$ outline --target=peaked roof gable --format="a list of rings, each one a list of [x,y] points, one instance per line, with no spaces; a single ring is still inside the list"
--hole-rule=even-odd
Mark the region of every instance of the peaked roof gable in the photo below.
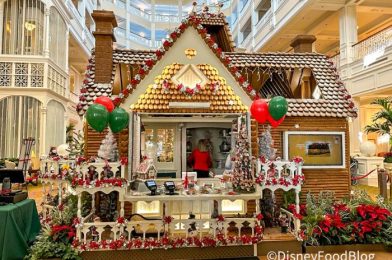
[[[142,66],[142,68],[136,76],[131,80],[127,88],[113,100],[118,106],[131,93],[135,90],[140,81],[147,75],[152,68],[163,56],[166,52],[181,36],[189,26],[195,28],[213,52],[233,76],[243,89],[247,91],[251,97],[258,98],[258,94],[246,80],[238,70],[246,68],[253,69],[258,67],[275,68],[310,68],[314,74],[318,86],[322,95],[322,99],[288,99],[289,105],[289,110],[286,116],[310,116],[333,117],[357,117],[357,111],[349,93],[340,79],[332,62],[325,55],[316,53],[253,53],[223,52],[201,24],[209,24],[205,22],[216,18],[220,15],[205,14],[188,17],[181,25],[170,34],[170,38],[165,42],[163,47],[155,51],[133,50],[113,50],[113,59],[112,84],[114,77],[116,64],[129,64],[133,66]],[[94,100],[98,96],[102,95],[111,96],[111,87],[94,84],[95,68],[94,54],[87,65],[86,75],[81,92],[80,99],[77,109],[79,115],[83,115],[89,106]]]
[[[220,64],[213,64],[217,69],[223,65],[229,70],[220,72],[227,78],[234,78],[238,83],[248,94],[251,98],[258,98],[258,95],[251,85],[246,80],[232,63],[230,59],[222,51],[222,50],[203,26],[201,23],[201,18],[198,14],[193,16],[190,16],[182,21],[181,25],[172,32],[167,40],[163,42],[163,46],[152,54],[151,58],[143,61],[139,71],[130,81],[127,87],[113,101],[116,106],[117,106],[124,102],[131,92],[135,95],[134,91],[138,85],[150,72],[161,59],[165,56],[166,52],[170,50],[177,40],[180,40],[182,35],[188,31],[195,33],[196,31],[199,35],[195,34],[193,40],[201,42],[203,38],[209,48],[205,48],[205,43],[203,48],[199,48],[199,52],[203,52],[205,49],[209,49],[213,52],[208,53],[207,56],[211,56],[215,55],[220,61]],[[83,115],[89,104],[82,104],[77,106],[77,109],[80,115]],[[85,90],[81,97],[81,101],[86,101],[86,96],[87,92]],[[244,95],[241,93],[235,90],[236,94],[238,95],[243,99]],[[204,14],[210,17],[217,16],[213,14]],[[245,104],[249,105],[249,101],[243,100]],[[193,46],[193,41],[189,43]],[[232,84],[234,88],[236,84]],[[194,30],[190,29],[192,26]]]
[[[238,77],[233,76],[228,69],[227,65],[230,60],[226,58],[223,54],[218,56],[213,47],[208,48],[206,42],[199,36],[198,29],[191,27],[184,29],[180,36],[175,35],[175,40],[165,43],[166,49],[159,49],[155,55],[157,56],[157,60],[152,59],[146,60],[139,72],[131,81],[126,90],[121,93],[118,98],[113,100],[116,103],[123,102],[122,107],[127,108],[136,103],[139,96],[143,94],[147,89],[148,85],[153,84],[156,75],[160,75],[166,66],[176,63],[187,64],[194,64],[196,65],[206,63],[206,57],[208,60],[208,64],[216,68],[221,76],[225,78],[227,82],[232,88],[235,94],[240,97],[242,101],[246,106],[250,106],[252,98],[256,96],[256,91],[249,84],[242,75],[238,71]],[[188,48],[196,49],[197,55],[191,59],[187,58],[184,51]],[[132,95],[128,96],[132,90]]]

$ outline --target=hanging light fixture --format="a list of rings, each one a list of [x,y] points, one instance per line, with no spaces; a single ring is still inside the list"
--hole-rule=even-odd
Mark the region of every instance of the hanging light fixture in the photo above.
[[[25,21],[25,26],[26,30],[31,31],[33,31],[36,27],[35,23],[32,21],[27,21],[26,23]]]

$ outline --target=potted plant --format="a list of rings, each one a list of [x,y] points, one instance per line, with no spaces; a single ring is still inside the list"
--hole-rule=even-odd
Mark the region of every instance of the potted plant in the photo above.
[[[302,234],[307,253],[314,253],[318,251],[331,252],[343,252],[347,250],[372,251],[377,250],[386,250],[385,246],[390,246],[392,237],[391,233],[392,227],[392,215],[391,211],[392,205],[381,200],[373,201],[364,191],[355,192],[352,199],[338,202],[323,198],[317,200],[312,196],[308,194],[307,203],[307,214],[302,221]]]
[[[388,136],[389,138],[390,152],[392,152],[392,138],[391,134],[392,126],[392,109],[391,104],[392,98],[379,98],[370,103],[374,105],[379,105],[382,109],[376,113],[373,117],[372,119],[373,123],[369,125],[365,126],[365,133],[376,133],[380,135],[381,136]]]
[[[388,169],[392,169],[392,152],[389,152],[385,153],[383,157],[384,157],[384,168]]]

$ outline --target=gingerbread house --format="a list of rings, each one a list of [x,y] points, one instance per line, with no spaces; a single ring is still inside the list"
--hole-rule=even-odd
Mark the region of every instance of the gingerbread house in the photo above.
[[[223,14],[204,13],[191,15],[175,29],[161,47],[150,51],[115,48],[113,30],[117,26],[114,13],[106,11],[94,11],[93,16],[96,23],[95,39],[96,46],[88,65],[77,108],[79,115],[83,116],[96,97],[103,95],[111,97],[116,104],[129,111],[131,118],[128,128],[117,134],[120,156],[128,156],[130,179],[140,164],[140,157],[148,153],[153,154],[158,177],[180,177],[181,173],[188,170],[187,159],[191,151],[197,144],[197,139],[210,140],[214,163],[213,169],[217,172],[225,167],[222,163],[230,152],[218,148],[233,142],[234,135],[221,135],[223,129],[232,129],[232,122],[241,115],[248,113],[250,105],[256,97],[265,98],[280,95],[288,100],[289,110],[283,123],[271,131],[278,157],[288,160],[295,156],[302,156],[304,160],[303,171],[306,181],[302,188],[303,196],[308,192],[317,193],[323,190],[333,191],[338,199],[349,195],[350,187],[349,164],[349,131],[348,118],[357,116],[354,104],[339,77],[333,64],[325,55],[312,52],[312,44],[316,39],[311,36],[298,36],[291,42],[295,53],[253,53],[236,51],[227,22]],[[97,145],[105,134],[96,133],[86,125],[85,129],[86,147],[86,156],[96,155]],[[267,128],[253,120],[249,120],[249,130],[253,156],[258,156],[257,138]],[[318,153],[316,147],[321,143],[324,153]]]

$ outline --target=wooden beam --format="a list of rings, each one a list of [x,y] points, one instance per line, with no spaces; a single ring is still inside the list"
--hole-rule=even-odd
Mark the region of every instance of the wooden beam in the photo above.
[[[392,14],[392,7],[388,7],[374,6],[368,6],[360,5],[356,7],[357,12],[362,13],[369,13],[386,14]]]

